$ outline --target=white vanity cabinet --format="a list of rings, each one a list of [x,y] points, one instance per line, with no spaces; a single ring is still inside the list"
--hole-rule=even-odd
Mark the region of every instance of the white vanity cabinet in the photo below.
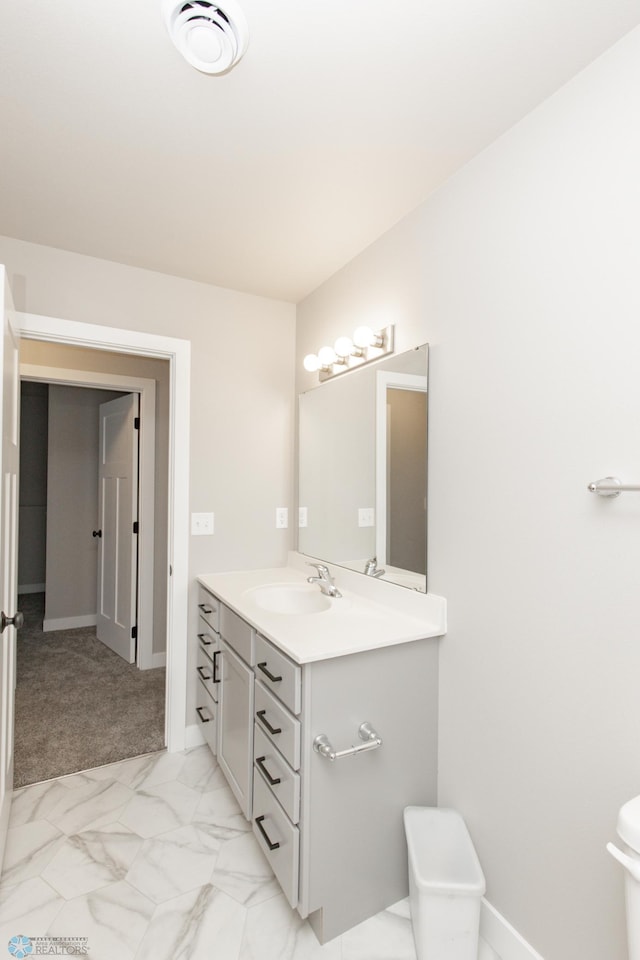
[[[408,895],[407,865],[402,813],[406,805],[436,805],[437,723],[437,643],[428,639],[297,665],[301,703],[299,718],[293,714],[268,691],[260,679],[256,684],[256,724],[253,829],[291,905],[308,918],[322,944]],[[361,723],[370,723],[383,741],[381,747],[331,761],[314,750],[314,740],[323,733],[337,752],[363,743],[358,734]],[[282,734],[270,735],[258,718],[259,705],[265,710],[264,719]]]
[[[208,578],[220,586],[219,609],[222,667],[219,704],[218,760],[291,906],[310,922],[320,942],[325,943],[408,895],[407,846],[402,822],[405,805],[436,805],[438,652],[436,627],[422,639],[416,631],[416,621],[400,623],[388,644],[363,645],[349,653],[335,640],[326,654],[318,655],[318,641],[305,631],[305,618],[288,618],[287,653],[279,646],[276,625],[261,626],[262,615],[252,610],[250,624],[226,604],[227,593],[242,611],[244,592],[237,601],[230,587],[243,581],[241,573]],[[382,744],[352,753],[350,747],[364,747],[358,730],[369,723]],[[320,737],[331,746],[323,752],[338,754],[333,761],[313,747]],[[375,630],[381,615],[376,607],[367,622]]]

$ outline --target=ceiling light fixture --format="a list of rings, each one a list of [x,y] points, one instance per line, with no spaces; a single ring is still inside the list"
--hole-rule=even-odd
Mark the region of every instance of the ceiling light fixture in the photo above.
[[[182,0],[164,0],[164,18],[170,36],[175,46],[188,63],[203,73],[216,75],[228,72],[241,58],[246,50],[248,42],[248,25],[236,0],[221,0],[220,5],[206,0],[193,0],[189,3]]]
[[[381,358],[392,353],[394,349],[394,325],[391,324],[377,332],[368,327],[359,326],[352,337],[338,337],[334,347],[324,346],[315,354],[309,354],[304,357],[303,366],[309,372],[318,372],[321,382],[354,368]]]

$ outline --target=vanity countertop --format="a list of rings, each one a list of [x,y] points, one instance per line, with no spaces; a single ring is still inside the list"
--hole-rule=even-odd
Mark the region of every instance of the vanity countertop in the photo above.
[[[420,602],[416,597],[407,596],[405,604],[401,595],[389,591],[389,603],[350,588],[354,576],[361,579],[361,575],[341,570],[336,575],[336,585],[342,594],[342,598],[327,598],[326,608],[318,612],[284,613],[266,609],[260,602],[260,590],[293,587],[296,594],[315,599],[321,588],[307,583],[308,572],[288,566],[276,568],[204,575],[197,578],[199,582],[296,662],[301,664],[442,635],[446,629],[446,605],[442,598],[426,595],[422,596],[424,611],[416,609]]]

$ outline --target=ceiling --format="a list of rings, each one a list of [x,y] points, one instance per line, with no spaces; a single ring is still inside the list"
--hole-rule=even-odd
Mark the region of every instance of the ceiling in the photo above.
[[[3,0],[0,11],[0,234],[267,296],[297,302],[422,201],[448,177],[640,21],[640,0],[291,0],[239,0],[251,30],[248,52],[226,76],[206,76],[189,67],[171,44],[162,19],[161,0]]]

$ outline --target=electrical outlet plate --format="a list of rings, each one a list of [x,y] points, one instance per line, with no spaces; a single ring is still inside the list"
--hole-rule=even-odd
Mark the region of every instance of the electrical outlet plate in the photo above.
[[[308,511],[307,507],[299,507],[298,514],[298,524],[299,528],[306,528],[308,521]]]
[[[214,513],[192,513],[191,518],[191,533],[193,536],[208,535],[212,535],[214,532]]]
[[[283,529],[288,527],[288,507],[277,507],[276,510],[276,529]]]
[[[374,508],[358,508],[358,527],[373,527],[375,522],[374,518],[375,516],[375,512]]]

